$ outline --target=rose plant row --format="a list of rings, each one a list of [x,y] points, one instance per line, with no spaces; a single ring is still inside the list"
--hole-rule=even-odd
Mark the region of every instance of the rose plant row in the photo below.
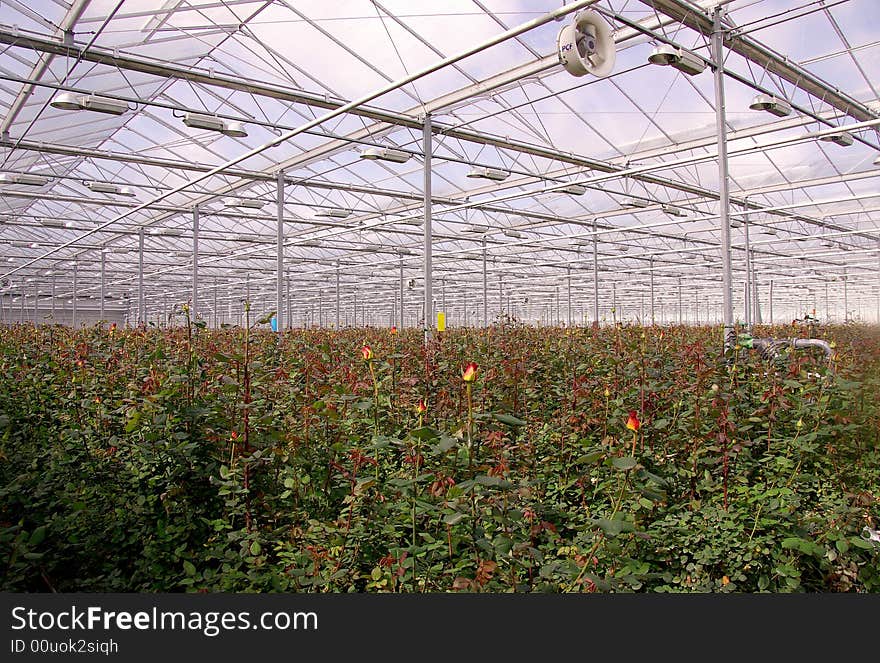
[[[862,533],[880,526],[878,427],[880,339],[877,329],[850,325],[822,331],[837,348],[831,365],[810,351],[790,352],[770,362],[747,350],[721,355],[719,329],[705,327],[530,328],[450,329],[425,344],[416,329],[294,330],[275,335],[264,324],[211,331],[188,323],[172,329],[121,329],[14,326],[0,329],[0,561],[5,591],[514,592],[876,592],[880,586],[880,549]],[[806,333],[792,328],[763,328],[761,335]]]

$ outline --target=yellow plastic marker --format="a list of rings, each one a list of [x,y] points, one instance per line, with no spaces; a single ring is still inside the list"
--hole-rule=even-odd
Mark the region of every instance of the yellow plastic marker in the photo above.
[[[446,325],[446,317],[444,312],[437,312],[437,329],[439,333],[445,331]]]

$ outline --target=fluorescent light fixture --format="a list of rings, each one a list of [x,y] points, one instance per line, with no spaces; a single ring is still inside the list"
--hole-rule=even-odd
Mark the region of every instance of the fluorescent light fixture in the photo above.
[[[47,184],[49,181],[49,177],[27,173],[7,173],[0,173],[0,183],[13,184],[17,184],[33,186],[41,186]]]
[[[465,231],[471,233],[486,233],[489,231],[489,227],[487,225],[477,224],[473,224]]]
[[[573,241],[574,244],[580,246],[590,246],[594,243],[592,238],[574,238]]]
[[[112,252],[116,254],[127,254],[133,251],[133,249],[124,247],[117,247],[119,248],[114,248],[113,247]]]
[[[188,112],[184,114],[183,123],[189,127],[216,131],[220,132],[224,129],[226,125],[223,119],[215,116],[199,114]]]
[[[316,217],[335,218],[346,218],[352,214],[351,210],[342,209],[336,208],[329,208],[331,209],[322,210],[316,213]]]
[[[121,115],[129,110],[128,103],[124,101],[96,95],[78,95],[74,93],[66,92],[62,92],[55,96],[49,104],[54,108],[65,110],[87,110],[115,115]]]
[[[135,195],[134,191],[128,187],[110,183],[98,182],[88,182],[84,185],[94,192],[104,193],[128,197],[134,197]]]
[[[586,194],[586,187],[576,184],[572,184],[558,190],[561,193],[578,196]]]
[[[414,255],[415,253],[416,252],[411,249],[403,247],[399,247],[398,249],[397,247],[397,253],[401,255]]]
[[[880,156],[878,156],[872,162],[874,166],[880,166]]]
[[[305,247],[319,247],[321,244],[319,240],[313,239],[306,239],[308,240],[301,241],[298,245]]]
[[[396,222],[398,223],[413,226],[421,226],[425,223],[422,219],[414,218],[409,218],[407,219],[403,219]]]
[[[629,251],[629,245],[621,244],[610,245],[609,250],[618,253],[625,253]]]
[[[827,142],[831,142],[844,147],[852,145],[854,140],[851,134],[845,131],[842,131],[818,137],[821,140]]]
[[[216,116],[189,112],[184,114],[183,123],[189,127],[216,131],[232,137],[246,137],[248,134],[241,122],[233,121],[227,121]]]
[[[672,205],[668,205],[664,204],[662,207],[662,211],[667,214],[671,216],[680,217],[686,217],[687,215],[686,211]]]
[[[749,107],[752,110],[761,110],[766,111],[778,117],[784,117],[790,115],[792,111],[792,107],[787,101],[768,94],[758,94],[753,100]]]
[[[265,206],[265,202],[259,199],[247,198],[225,198],[223,203],[225,208],[232,208],[239,207],[253,209],[260,209]]]
[[[405,163],[412,156],[407,152],[387,147],[369,147],[360,152],[360,158],[371,160],[382,160],[397,163]]]
[[[729,222],[730,227],[735,228],[740,228],[743,224],[741,220],[731,218]]]
[[[172,228],[152,228],[147,231],[149,235],[156,236],[181,236],[185,233],[182,229]]]
[[[523,238],[525,236],[520,232],[513,229],[507,229],[503,231],[504,235],[508,237],[519,239]]]
[[[192,254],[190,252],[184,251],[176,251],[175,253],[174,251],[174,256],[180,258],[190,258]]]
[[[255,240],[254,236],[243,234],[238,234],[232,238],[238,241],[246,241],[250,242]]]
[[[29,243],[24,241],[11,241],[11,246],[19,248],[27,248],[29,245]]]
[[[656,47],[652,52],[648,58],[648,63],[664,66],[670,66],[689,75],[695,75],[701,73],[706,68],[706,64],[704,60],[689,51],[666,44],[663,44]]]
[[[650,206],[651,202],[640,198],[631,197],[624,199],[621,203],[622,207],[627,208],[646,208]]]
[[[64,228],[66,224],[63,220],[52,218],[43,218],[40,222],[41,225],[47,227],[53,227]]]
[[[486,167],[474,167],[466,176],[470,178],[477,178],[488,179],[494,181],[504,181],[510,174],[509,172],[501,169]]]

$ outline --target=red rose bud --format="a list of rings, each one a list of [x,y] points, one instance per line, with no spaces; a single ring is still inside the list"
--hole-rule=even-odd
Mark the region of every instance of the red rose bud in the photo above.
[[[416,409],[418,414],[424,414],[427,410],[427,404],[425,400],[426,399],[420,399],[418,402]]]
[[[466,382],[471,382],[475,381],[478,368],[477,364],[473,362],[468,362],[462,370],[462,379]]]
[[[397,334],[397,330],[398,331],[396,326],[392,326],[390,330],[390,332],[392,335]]]
[[[466,382],[472,382],[475,380],[478,367],[476,363],[472,362],[467,363],[462,371],[462,379]]]
[[[638,418],[635,410],[630,410],[626,423],[626,427],[631,430],[635,432],[639,430],[641,424]]]
[[[364,345],[361,349],[362,355],[364,361],[369,361],[373,359],[373,352],[368,345]]]

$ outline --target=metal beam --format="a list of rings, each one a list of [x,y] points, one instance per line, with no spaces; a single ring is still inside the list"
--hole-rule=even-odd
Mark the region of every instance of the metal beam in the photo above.
[[[776,74],[788,82],[858,121],[866,121],[880,118],[879,113],[827,83],[790,60],[775,53],[746,36],[737,36],[735,31],[715,24],[711,15],[686,0],[640,0],[645,4],[708,37],[719,31],[724,46],[770,73]]]

